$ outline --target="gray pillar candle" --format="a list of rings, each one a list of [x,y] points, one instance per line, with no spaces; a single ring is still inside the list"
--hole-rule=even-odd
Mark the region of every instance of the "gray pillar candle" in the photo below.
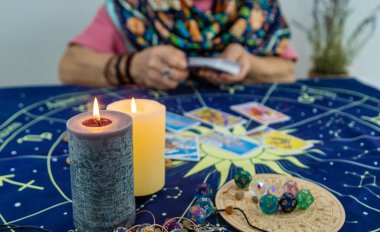
[[[67,125],[69,140],[69,149],[71,161],[70,172],[71,170],[71,181],[74,225],[79,232],[100,232],[111,231],[115,229],[119,226],[131,226],[135,220],[135,202],[134,193],[132,141],[132,119],[127,115],[119,112],[111,111],[100,111],[101,120],[94,120],[91,113],[85,113],[75,116],[68,120]],[[90,119],[100,124],[92,123]]]

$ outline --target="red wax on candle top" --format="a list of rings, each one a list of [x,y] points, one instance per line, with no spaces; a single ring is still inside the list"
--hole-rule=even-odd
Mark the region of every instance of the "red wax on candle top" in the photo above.
[[[113,122],[112,121],[106,118],[100,118],[100,120],[94,119],[96,118],[92,118],[87,120],[86,119],[83,123],[82,121],[82,125],[89,127],[101,127],[109,125]]]

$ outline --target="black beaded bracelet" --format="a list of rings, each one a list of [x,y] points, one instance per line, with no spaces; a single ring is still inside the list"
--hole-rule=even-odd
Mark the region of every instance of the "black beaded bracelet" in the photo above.
[[[121,73],[120,68],[120,64],[123,57],[123,55],[117,55],[116,58],[115,66],[117,81],[118,79],[118,85],[120,85],[121,86],[126,84],[126,82],[122,76]]]
[[[131,72],[131,66],[130,68],[132,60],[136,53],[137,52],[131,52],[128,56],[126,61],[125,70],[126,78],[130,84],[135,84],[134,78],[133,80],[130,70]]]

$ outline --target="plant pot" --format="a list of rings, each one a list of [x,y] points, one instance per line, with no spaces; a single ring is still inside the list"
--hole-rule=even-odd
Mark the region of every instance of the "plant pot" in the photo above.
[[[310,79],[315,79],[319,78],[323,79],[342,78],[346,78],[350,77],[349,73],[336,74],[332,74],[320,73],[314,71],[310,71],[308,75]]]

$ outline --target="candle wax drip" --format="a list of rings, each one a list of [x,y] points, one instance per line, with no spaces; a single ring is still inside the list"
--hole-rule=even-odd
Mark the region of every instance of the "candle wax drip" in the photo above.
[[[91,127],[101,127],[109,125],[113,122],[112,121],[106,118],[100,118],[100,120],[93,118],[87,120],[82,123],[84,126]]]

